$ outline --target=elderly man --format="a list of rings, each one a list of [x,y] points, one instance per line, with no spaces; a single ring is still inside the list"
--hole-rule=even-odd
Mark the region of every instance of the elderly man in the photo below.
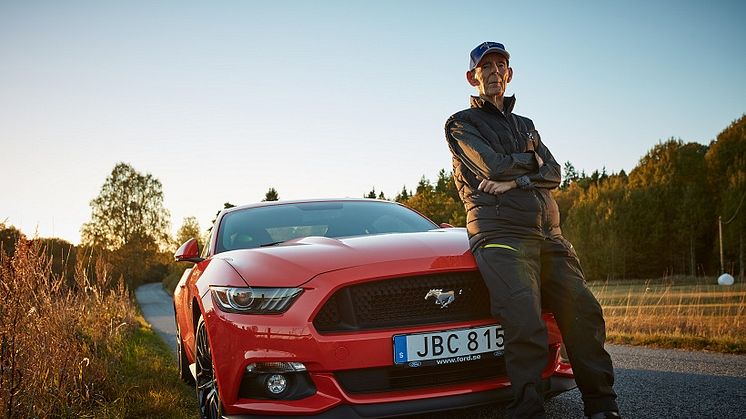
[[[451,115],[446,124],[446,137],[453,156],[453,175],[467,214],[467,229],[472,250],[490,294],[491,312],[503,326],[505,334],[505,359],[515,398],[508,408],[511,418],[544,418],[541,373],[547,362],[548,351],[546,326],[541,319],[542,306],[553,312],[559,325],[584,403],[585,414],[592,418],[618,418],[612,361],[604,348],[605,326],[600,305],[587,287],[577,256],[571,244],[561,235],[558,206],[549,191],[560,184],[560,167],[544,144],[530,119],[512,113],[516,97],[504,97],[507,85],[512,80],[513,70],[509,65],[510,55],[501,43],[484,41],[471,52],[467,81],[478,90],[478,96],[471,97],[470,108]]]

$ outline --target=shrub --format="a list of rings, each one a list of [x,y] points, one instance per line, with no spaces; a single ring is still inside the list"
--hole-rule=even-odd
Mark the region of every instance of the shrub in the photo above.
[[[91,267],[84,264],[85,258],[78,258],[74,278],[65,278],[65,273],[57,274],[52,271],[52,262],[39,240],[29,241],[22,238],[17,241],[12,257],[0,251],[0,402],[1,415],[11,418],[62,416],[76,417],[113,397],[110,385],[107,381],[108,373],[122,343],[137,327],[134,304],[122,282],[115,284],[110,279],[110,266],[100,259]]]

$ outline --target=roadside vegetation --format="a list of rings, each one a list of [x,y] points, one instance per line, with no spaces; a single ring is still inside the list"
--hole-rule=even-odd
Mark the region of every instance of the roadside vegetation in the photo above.
[[[607,342],[660,347],[714,351],[726,353],[746,354],[746,284],[738,283],[732,286],[719,286],[713,277],[705,281],[701,278],[670,278],[656,281],[636,281],[593,283],[589,285],[603,307],[607,330]]]
[[[46,417],[87,418],[162,417],[182,418],[195,417],[196,408],[192,389],[178,381],[175,363],[167,346],[149,328],[138,314],[135,303],[122,281],[112,281],[110,265],[101,259],[79,257],[72,276],[54,273],[52,261],[40,241],[30,241],[22,238],[15,243],[12,255],[0,248],[0,403],[0,417],[13,418]]]

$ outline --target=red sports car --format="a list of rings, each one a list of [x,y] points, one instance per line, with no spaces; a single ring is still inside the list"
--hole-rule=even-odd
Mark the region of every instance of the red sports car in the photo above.
[[[348,199],[268,202],[225,209],[216,219],[208,246],[199,254],[194,238],[180,247],[175,259],[196,263],[182,278],[174,293],[180,373],[183,380],[195,383],[202,418],[239,417],[315,416],[324,418],[383,417],[439,411],[511,399],[510,383],[505,374],[503,329],[490,314],[488,294],[470,252],[465,229],[437,225],[420,214],[400,204],[380,200]],[[561,336],[551,313],[545,313],[550,350],[543,375],[548,397],[575,387],[571,368],[560,356]]]

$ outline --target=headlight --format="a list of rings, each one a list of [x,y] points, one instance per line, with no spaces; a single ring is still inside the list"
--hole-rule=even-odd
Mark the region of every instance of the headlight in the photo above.
[[[243,287],[239,288],[235,287],[210,287],[211,294],[214,301],[220,310],[231,313],[254,314],[277,314],[285,312],[296,298],[304,291],[300,288],[259,288]]]

